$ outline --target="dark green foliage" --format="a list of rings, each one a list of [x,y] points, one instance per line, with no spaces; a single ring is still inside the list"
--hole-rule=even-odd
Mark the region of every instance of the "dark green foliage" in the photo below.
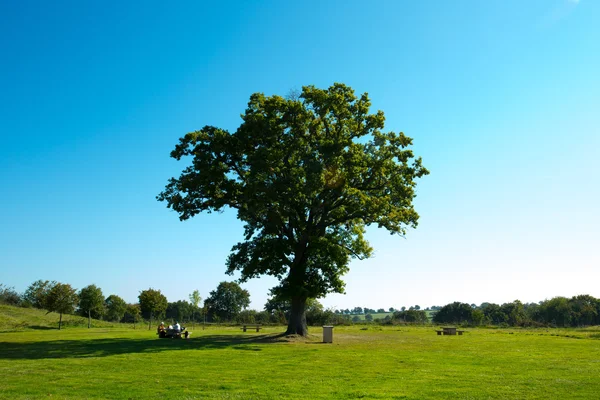
[[[393,313],[392,319],[395,321],[400,321],[408,323],[424,323],[428,322],[428,318],[425,311],[417,310],[413,309],[402,311],[397,311]]]
[[[515,302],[502,304],[500,308],[500,312],[505,315],[505,320],[508,325],[513,326],[517,326],[521,325],[527,318],[523,304],[518,300],[513,301]]]
[[[596,325],[600,324],[600,300],[597,299],[589,295],[581,295],[573,297],[570,301],[572,317],[571,318],[571,322],[573,326],[583,326]]]
[[[347,271],[350,258],[362,259],[371,256],[372,250],[364,236],[366,226],[374,224],[396,234],[405,234],[408,227],[416,227],[418,216],[411,203],[415,195],[416,179],[428,173],[409,148],[413,141],[402,133],[384,132],[384,112],[369,114],[370,101],[366,93],[357,98],[352,89],[342,84],[335,84],[325,91],[308,85],[298,97],[287,99],[277,96],[268,97],[258,93],[251,96],[240,127],[233,133],[210,125],[184,136],[170,155],[178,160],[191,156],[191,165],[185,168],[179,178],[172,178],[158,198],[179,214],[182,221],[204,212],[219,211],[227,207],[237,210],[238,218],[245,223],[245,238],[233,247],[227,262],[227,273],[241,272],[241,282],[265,274],[275,276],[281,283],[274,289],[278,294],[291,300],[293,310],[287,333],[306,334],[305,299],[322,297],[331,292],[344,293],[344,284],[341,278]]]
[[[46,303],[48,294],[50,291],[57,283],[56,281],[41,280],[37,280],[28,287],[23,295],[23,299],[24,305],[29,306],[40,309],[46,309]]]
[[[199,317],[201,314],[199,308],[195,307],[190,303],[183,300],[179,300],[179,301],[168,304],[165,314],[166,319],[182,322],[185,321],[191,321],[195,313]]]
[[[105,319],[109,321],[120,321],[124,316],[127,309],[127,303],[120,297],[116,295],[111,295],[105,299],[105,308],[106,312],[105,315]]]
[[[13,287],[9,287],[2,284],[0,284],[0,304],[3,304],[17,306],[21,304],[22,299],[20,295],[15,291]]]
[[[259,323],[257,320],[258,312],[254,310],[243,310],[238,313],[235,318],[235,322],[242,324],[250,324]]]
[[[241,288],[236,282],[221,282],[218,286],[216,290],[210,292],[209,296],[205,301],[205,305],[208,310],[208,314],[212,321],[231,321],[245,308],[249,306],[250,302],[250,295],[248,291]]]
[[[79,293],[79,305],[78,314],[85,317],[97,319],[101,319],[105,312],[105,300],[101,289],[92,284],[81,289]]]
[[[466,304],[454,303],[442,307],[433,319],[435,323],[471,323],[476,325],[487,324],[506,326],[541,326],[574,327],[596,325],[600,325],[600,300],[588,295],[579,295],[571,298],[557,297],[539,303],[522,303],[518,300],[500,305],[486,302],[475,308],[471,305],[472,312],[469,318]],[[456,304],[461,304],[459,308]]]
[[[457,302],[454,302],[443,307],[435,314],[433,318],[433,322],[438,323],[471,323],[473,319],[472,314],[473,310],[469,304]]]

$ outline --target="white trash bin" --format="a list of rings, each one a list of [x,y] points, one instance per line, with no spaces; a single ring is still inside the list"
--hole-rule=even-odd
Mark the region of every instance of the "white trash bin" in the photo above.
[[[332,343],[333,341],[333,326],[323,326],[323,343]]]

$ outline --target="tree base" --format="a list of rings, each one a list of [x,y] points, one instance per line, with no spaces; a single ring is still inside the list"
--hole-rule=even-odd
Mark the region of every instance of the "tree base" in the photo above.
[[[306,298],[292,298],[290,315],[289,317],[288,328],[285,335],[294,335],[307,336],[308,332],[306,318]]]

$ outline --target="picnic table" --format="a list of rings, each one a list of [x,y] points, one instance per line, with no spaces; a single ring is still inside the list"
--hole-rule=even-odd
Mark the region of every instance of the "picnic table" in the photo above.
[[[438,336],[439,335],[462,335],[464,332],[464,330],[457,330],[457,328],[455,327],[442,327],[441,330],[436,330]]]

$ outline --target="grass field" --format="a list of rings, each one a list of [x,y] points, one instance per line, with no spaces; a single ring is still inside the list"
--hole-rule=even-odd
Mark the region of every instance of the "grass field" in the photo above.
[[[141,399],[145,398],[214,399],[342,398],[397,399],[587,399],[598,398],[600,389],[600,328],[569,330],[467,329],[465,336],[437,336],[431,327],[371,327],[335,327],[333,344],[321,344],[320,328],[312,328],[310,338],[280,336],[281,327],[268,327],[263,331],[242,333],[239,328],[213,328],[194,331],[190,340],[157,339],[153,331],[116,328],[69,328],[61,330],[42,328],[0,333],[0,397],[13,399],[78,398]]]

